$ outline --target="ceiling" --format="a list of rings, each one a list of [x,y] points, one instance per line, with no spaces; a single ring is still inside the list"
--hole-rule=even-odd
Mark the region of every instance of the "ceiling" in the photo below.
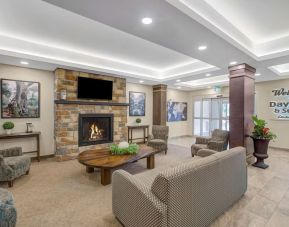
[[[289,27],[286,23],[289,18],[285,10],[289,5],[286,0],[275,0],[274,4],[270,1],[265,3],[260,0],[247,1],[237,0],[233,1],[227,0],[130,0],[31,0],[27,1],[11,0],[2,0],[0,11],[0,63],[19,65],[21,60],[29,61],[28,67],[49,70],[53,70],[58,67],[115,75],[128,78],[128,81],[137,83],[141,80],[145,84],[167,83],[170,87],[186,90],[205,88],[209,85],[227,84],[227,69],[230,62],[235,61],[239,63],[245,62],[254,67],[261,76],[256,77],[256,81],[263,81],[289,78],[289,41]],[[145,17],[153,18],[153,23],[149,25],[143,25],[140,20]],[[201,51],[197,48],[204,44],[208,49]]]

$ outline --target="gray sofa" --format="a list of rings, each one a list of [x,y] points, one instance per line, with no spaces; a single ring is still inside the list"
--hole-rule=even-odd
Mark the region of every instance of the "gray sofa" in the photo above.
[[[245,148],[238,147],[230,150],[216,153],[204,158],[187,162],[161,172],[155,178],[152,183],[144,183],[148,182],[145,178],[141,178],[134,176],[123,170],[114,171],[112,179],[112,202],[113,212],[117,219],[126,227],[134,227],[138,226],[147,227],[162,227],[166,226],[175,227],[197,227],[208,226],[215,219],[229,208],[233,204],[240,199],[247,189],[247,174],[246,155]]]
[[[22,154],[22,148],[20,147],[15,147],[13,148],[6,149],[4,150],[0,150],[0,181],[3,182],[8,182],[9,187],[13,187],[13,180],[25,174],[29,174],[30,167],[31,163],[31,158]]]

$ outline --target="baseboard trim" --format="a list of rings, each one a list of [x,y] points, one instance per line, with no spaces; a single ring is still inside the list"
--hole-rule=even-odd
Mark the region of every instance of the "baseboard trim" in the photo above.
[[[191,138],[195,137],[191,135],[181,135],[183,136],[179,136],[169,137],[169,139],[179,138],[188,137],[193,137]]]
[[[276,149],[284,151],[288,151],[289,153],[289,148],[281,148],[279,147],[269,146],[269,148]]]
[[[53,154],[49,154],[51,155],[46,155],[40,156],[40,160],[42,160],[50,158],[54,158],[56,156]],[[37,157],[31,157],[32,162],[33,161],[37,161]]]

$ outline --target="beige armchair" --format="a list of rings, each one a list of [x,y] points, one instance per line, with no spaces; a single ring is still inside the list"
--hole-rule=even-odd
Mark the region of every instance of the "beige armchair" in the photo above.
[[[202,149],[208,149],[216,151],[223,151],[227,149],[229,137],[229,132],[227,131],[222,130],[218,129],[215,129],[212,134],[212,137],[197,137],[196,139],[196,143],[191,146],[191,153],[193,158],[195,156],[193,155],[198,155],[198,152]]]
[[[167,154],[168,145],[167,147],[168,141],[169,128],[168,126],[154,125],[153,124],[152,131],[152,135],[150,135],[148,141],[147,145],[152,147],[159,151],[165,151],[165,154]]]

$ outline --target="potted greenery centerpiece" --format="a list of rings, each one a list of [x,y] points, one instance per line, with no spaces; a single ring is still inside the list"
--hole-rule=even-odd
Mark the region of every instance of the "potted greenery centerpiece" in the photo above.
[[[257,160],[253,165],[253,166],[264,169],[268,168],[269,165],[268,165],[264,163],[264,159],[268,158],[268,154],[267,154],[269,142],[277,137],[276,136],[273,132],[271,132],[269,128],[265,127],[267,123],[266,122],[265,120],[260,119],[256,116],[253,116],[252,119],[254,123],[254,130],[251,137],[253,139],[254,143],[254,151],[253,155],[257,158]]]
[[[14,123],[12,122],[4,122],[3,127],[4,131],[5,129],[6,134],[11,134],[12,132],[13,127],[14,129]]]
[[[139,150],[139,146],[137,144],[133,143],[129,144],[130,143],[123,141],[125,142],[121,142],[117,145],[118,144],[112,144],[110,147],[111,154],[118,155],[133,154],[137,154]]]
[[[141,123],[141,118],[136,118],[136,123],[139,124]]]

